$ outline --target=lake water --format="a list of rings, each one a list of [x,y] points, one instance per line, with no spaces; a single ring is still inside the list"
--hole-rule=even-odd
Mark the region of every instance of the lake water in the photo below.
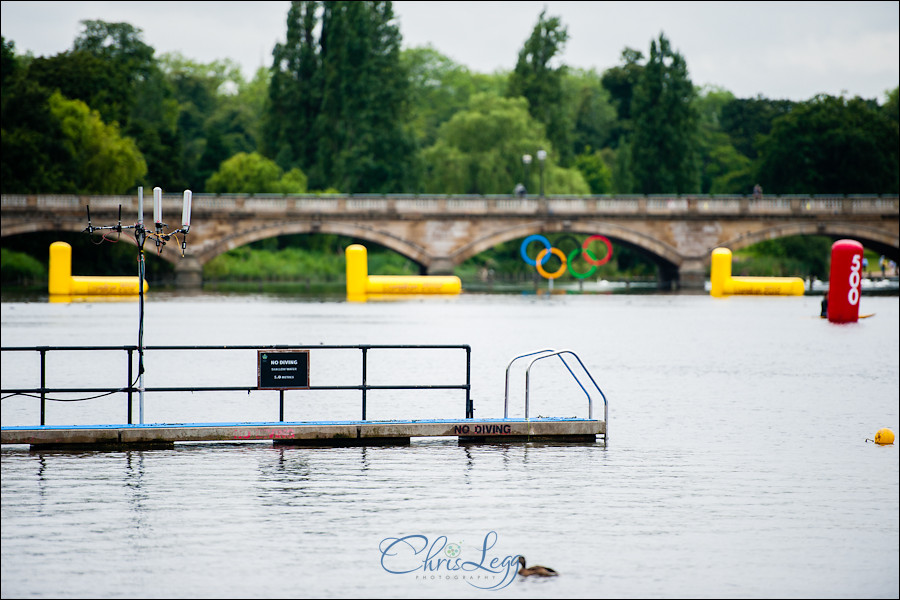
[[[472,393],[478,418],[503,417],[504,368],[514,355],[547,347],[572,349],[581,357],[609,400],[609,441],[589,444],[458,445],[455,439],[415,439],[407,447],[291,448],[264,443],[178,444],[173,449],[93,452],[34,452],[23,446],[2,447],[2,597],[514,597],[706,597],[898,597],[900,590],[898,444],[882,447],[867,441],[883,426],[900,434],[900,299],[863,296],[860,312],[874,316],[843,326],[818,318],[821,297],[736,297],[717,299],[704,295],[481,295],[360,303],[254,296],[150,294],[146,307],[144,344],[155,345],[469,344],[472,348]],[[136,344],[137,303],[2,303],[2,346]],[[239,393],[145,398],[145,422],[277,419],[277,398]],[[255,356],[239,354],[211,363],[190,354],[148,353],[146,386],[254,384]],[[464,408],[460,392],[371,394],[368,418],[460,418]],[[533,373],[531,416],[588,416],[584,395],[560,370],[548,365]],[[372,359],[370,383],[414,379],[460,380],[457,358],[410,360],[390,354]],[[359,418],[359,394],[287,392],[286,420]],[[123,358],[97,362],[75,354],[52,362],[53,384],[123,381]],[[125,422],[122,400],[47,404],[47,424]],[[312,351],[310,362],[314,381],[358,377],[358,357],[331,360]],[[36,400],[3,398],[2,425],[37,424]],[[556,579],[512,578],[504,566],[518,554],[559,571]],[[3,355],[3,388],[20,385],[35,373],[27,359]],[[523,415],[524,374],[514,372],[510,416]]]

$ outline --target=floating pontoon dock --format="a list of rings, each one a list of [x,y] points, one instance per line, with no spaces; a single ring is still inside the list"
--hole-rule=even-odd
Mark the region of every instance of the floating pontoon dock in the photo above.
[[[607,440],[608,409],[606,398],[578,356],[570,350],[545,349],[514,357],[507,367],[503,419],[476,419],[471,393],[470,346],[321,346],[248,346],[70,347],[0,348],[5,353],[38,353],[40,357],[40,387],[1,389],[4,399],[16,396],[30,397],[40,401],[40,424],[0,427],[1,444],[28,444],[34,449],[170,447],[177,442],[242,442],[268,440],[281,445],[320,446],[355,446],[409,444],[412,438],[435,437],[457,437],[460,443],[501,443],[547,441],[593,443],[600,436]],[[176,387],[144,388],[141,379],[134,379],[133,355],[139,356],[137,373],[142,373],[140,358],[145,351],[189,351],[195,361],[208,350],[251,352],[257,369],[256,386]],[[279,420],[257,422],[143,423],[144,394],[172,392],[227,392],[279,393]],[[368,353],[380,350],[436,350],[465,351],[465,382],[435,385],[371,385],[367,383]],[[127,352],[127,385],[118,389],[46,387],[47,354],[75,351]],[[366,418],[367,392],[373,390],[458,390],[464,393],[464,419],[389,420],[370,420]],[[535,362],[554,357],[565,367],[587,397],[588,418],[529,417],[530,373]],[[349,421],[285,421],[284,416],[285,390],[294,390],[293,394],[317,393],[332,390],[357,390],[361,392],[361,419]],[[45,415],[47,402],[74,400],[82,401],[113,394],[123,395],[126,400],[127,423],[87,425],[47,425]],[[361,383],[357,385],[310,385],[310,353],[320,353],[328,350],[361,350]],[[515,361],[532,356],[525,374],[525,418],[508,418],[510,369]],[[592,397],[565,356],[573,358],[603,402],[603,419],[594,419]],[[140,397],[140,421],[132,423],[132,403],[135,395]]]
[[[2,444],[30,444],[33,449],[87,447],[168,447],[177,442],[238,442],[260,440],[270,440],[279,445],[314,446],[355,446],[408,444],[413,437],[457,437],[460,443],[506,443],[536,441],[594,442],[598,435],[605,436],[605,423],[599,420],[541,418],[526,420],[521,419],[378,421],[283,422],[77,426],[2,427]]]

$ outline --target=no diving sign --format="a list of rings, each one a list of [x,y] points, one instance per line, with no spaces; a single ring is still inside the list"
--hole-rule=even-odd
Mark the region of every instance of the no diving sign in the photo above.
[[[309,389],[309,350],[258,350],[258,389]]]

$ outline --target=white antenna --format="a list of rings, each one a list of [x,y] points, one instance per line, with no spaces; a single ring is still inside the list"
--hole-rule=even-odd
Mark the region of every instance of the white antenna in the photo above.
[[[156,187],[153,189],[154,199],[154,221],[158,229],[163,224],[162,220],[161,211],[161,201],[162,191],[160,187]]]
[[[137,226],[143,226],[143,187],[139,185],[138,192],[138,215]]]
[[[183,197],[183,204],[182,227],[184,233],[188,232],[190,227],[192,194],[191,190],[185,190]]]

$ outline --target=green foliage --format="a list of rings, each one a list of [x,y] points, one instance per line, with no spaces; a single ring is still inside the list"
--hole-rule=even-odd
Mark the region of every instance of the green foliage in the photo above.
[[[249,154],[241,152],[223,162],[220,169],[210,177],[206,184],[206,189],[212,193],[246,193],[250,194],[267,193],[302,193],[306,191],[307,178],[299,169],[295,168],[285,174],[275,162],[255,152]]]
[[[73,192],[81,194],[123,194],[136,184],[138,180],[146,174],[147,168],[141,153],[131,139],[122,137],[115,123],[108,125],[104,124],[97,111],[93,111],[81,101],[66,99],[56,91],[49,99],[50,114],[58,120],[62,136],[60,140],[72,159]]]
[[[572,159],[572,146],[571,139],[572,125],[571,116],[565,109],[563,80],[567,69],[563,66],[555,68],[549,63],[562,52],[568,39],[568,33],[558,17],[545,18],[546,9],[540,15],[531,35],[520,51],[516,66],[509,78],[507,96],[512,97],[525,97],[528,101],[528,108],[531,116],[546,127],[547,137],[557,152],[557,163],[567,167]]]
[[[622,65],[608,69],[602,74],[601,81],[603,88],[609,92],[612,104],[617,112],[617,120],[610,134],[610,140],[616,145],[631,134],[632,128],[632,100],[634,92],[645,66],[640,63],[644,57],[640,51],[626,47],[621,54]]]
[[[234,249],[218,256],[204,265],[204,279],[216,281],[319,281],[344,282],[346,267],[344,251],[347,246],[358,241],[342,236],[316,234],[283,236],[259,241],[249,245]],[[389,275],[419,275],[418,266],[410,260],[394,252],[374,244],[366,242],[368,253],[368,269],[370,274]]]
[[[255,281],[263,279],[272,280],[298,280],[308,278],[322,279],[335,276],[344,270],[344,262],[341,257],[316,253],[296,248],[286,248],[274,251],[264,250],[252,250],[245,245],[218,256],[204,265],[204,278],[214,280],[234,280]]]
[[[290,2],[286,41],[275,45],[272,68],[259,70],[252,81],[245,82],[237,65],[226,59],[203,65],[175,53],[157,57],[137,26],[85,20],[70,50],[48,58],[16,55],[14,42],[3,38],[0,189],[4,193],[75,193],[146,185],[205,192],[207,183],[229,157],[259,153],[275,163],[282,173],[255,191],[313,189],[360,193],[509,193],[521,181],[533,196],[540,188],[540,165],[523,166],[521,157],[545,148],[544,180],[546,193],[685,193],[746,194],[759,182],[769,194],[896,193],[900,185],[898,88],[886,92],[882,106],[874,100],[819,97],[803,102],[757,98],[741,99],[722,89],[695,91],[688,78],[687,64],[662,35],[651,43],[649,60],[638,50],[624,48],[620,64],[601,73],[567,68],[560,58],[570,35],[561,22],[542,13],[520,50],[514,72],[474,73],[428,46],[400,51],[401,35],[390,2]],[[111,154],[130,138],[145,162],[145,173],[134,180],[124,174],[136,168],[131,148],[125,148],[122,168],[108,172]],[[525,118],[513,108],[483,98],[526,98]],[[52,112],[50,98],[56,91],[67,101],[80,101],[90,109],[88,114],[56,101]]]
[[[617,116],[608,91],[603,87],[601,79],[594,71],[568,70],[563,86],[568,90],[565,96],[573,98],[573,116],[572,149],[575,155],[589,153],[589,148],[600,149],[610,146],[613,140],[612,136],[615,129]]]
[[[789,113],[796,104],[790,100],[770,100],[763,97],[748,99],[733,98],[722,106],[719,116],[719,122],[723,131],[728,134],[735,148],[743,155],[755,161],[758,157],[757,146],[761,137],[769,134],[774,120],[779,117]]]
[[[401,54],[401,62],[403,69],[407,72],[410,84],[409,97],[413,115],[412,124],[419,147],[426,147],[435,144],[439,127],[451,118],[454,114],[468,105],[469,100],[478,90],[476,78],[463,66],[459,65],[430,46],[403,50]]]
[[[195,63],[177,54],[165,54],[160,60],[162,70],[171,85],[173,100],[176,104],[177,130],[181,139],[180,156],[176,156],[184,177],[183,185],[195,191],[205,191],[205,182],[219,167],[223,161],[239,152],[252,152],[256,150],[259,133],[258,122],[264,100],[264,89],[260,98],[259,83],[254,86],[256,97],[253,101],[243,96],[250,87],[245,84],[238,65],[229,60],[213,62],[207,65]]]
[[[3,193],[34,193],[45,191],[64,193],[74,191],[67,175],[71,168],[71,155],[57,142],[62,136],[59,122],[50,112],[48,103],[50,92],[25,76],[25,70],[18,69],[8,76],[3,86],[1,151],[0,156],[0,187]]]
[[[646,194],[667,193],[697,193],[700,188],[697,145],[698,127],[698,116],[693,100],[695,93],[688,75],[686,62],[680,54],[672,50],[669,42],[662,33],[658,39],[651,42],[650,57],[639,78],[632,99],[633,130],[632,142],[632,169],[636,191]]]
[[[46,281],[48,274],[46,265],[29,255],[25,253],[12,250],[3,247],[0,251],[0,278],[4,284],[15,284],[32,283],[40,281]]]
[[[263,137],[260,149],[267,156],[276,159],[280,167],[287,170],[296,166],[311,173],[315,168],[317,161],[314,129],[320,109],[323,90],[322,73],[322,58],[319,52],[316,32],[320,25],[319,14],[321,3],[313,1],[292,2],[287,17],[286,44],[275,44],[267,104],[263,119]]]
[[[161,71],[153,48],[142,41],[142,30],[127,23],[112,23],[95,20],[81,21],[83,29],[74,41],[72,54],[87,53],[104,62],[104,67],[115,79],[94,86],[97,96],[123,99],[120,114],[113,118],[121,128],[124,134],[134,139],[146,162],[147,170],[145,184],[174,189],[186,186],[181,170],[182,137],[177,127],[178,107],[171,84]],[[63,95],[71,95],[64,90]],[[104,116],[109,123],[109,116]]]
[[[730,137],[721,129],[721,117],[724,107],[730,104],[734,98],[731,93],[720,89],[711,89],[697,96],[695,101],[699,117],[698,146],[701,168],[701,193],[724,194],[745,194],[751,191],[753,184],[751,170],[751,160],[739,152],[733,145]]]
[[[308,174],[314,188],[335,187],[349,193],[368,192],[380,193],[414,191],[418,176],[414,134],[410,126],[408,78],[400,63],[400,35],[390,2],[336,2],[293,2],[289,13],[287,43],[275,48],[266,130],[267,140],[264,152],[283,166],[299,166]]]
[[[733,267],[733,275],[741,276],[807,277],[811,275],[827,281],[829,274],[828,270],[833,239],[822,236],[790,236],[783,238],[763,241],[735,253],[735,263]]]
[[[758,179],[766,190],[779,194],[805,193],[810,194],[895,193],[900,192],[900,130],[890,117],[873,102],[858,98],[848,99],[822,95],[796,106],[791,112],[775,119],[770,134],[762,138],[760,145],[761,157],[757,165]]]
[[[592,194],[608,194],[612,189],[612,173],[602,156],[601,152],[597,151],[592,152],[590,146],[586,146],[586,153],[576,156],[575,161],[575,167],[581,173],[589,187]]]
[[[478,94],[471,99],[468,110],[458,112],[440,128],[437,143],[424,151],[424,160],[428,168],[425,175],[425,191],[431,193],[484,194],[512,193],[515,184],[523,180],[522,155],[535,153],[536,149],[545,148],[549,150],[544,169],[546,189],[558,194],[585,194],[590,191],[578,170],[558,168],[549,143],[543,136],[544,127],[529,117],[525,98],[502,98],[486,94]],[[536,191],[539,173],[533,172],[525,187]],[[536,159],[532,165],[532,171],[539,171]]]
[[[614,157],[613,180],[613,191],[620,194],[631,194],[634,189],[634,179],[632,173],[632,149],[630,144],[626,143],[624,135],[619,141]]]

